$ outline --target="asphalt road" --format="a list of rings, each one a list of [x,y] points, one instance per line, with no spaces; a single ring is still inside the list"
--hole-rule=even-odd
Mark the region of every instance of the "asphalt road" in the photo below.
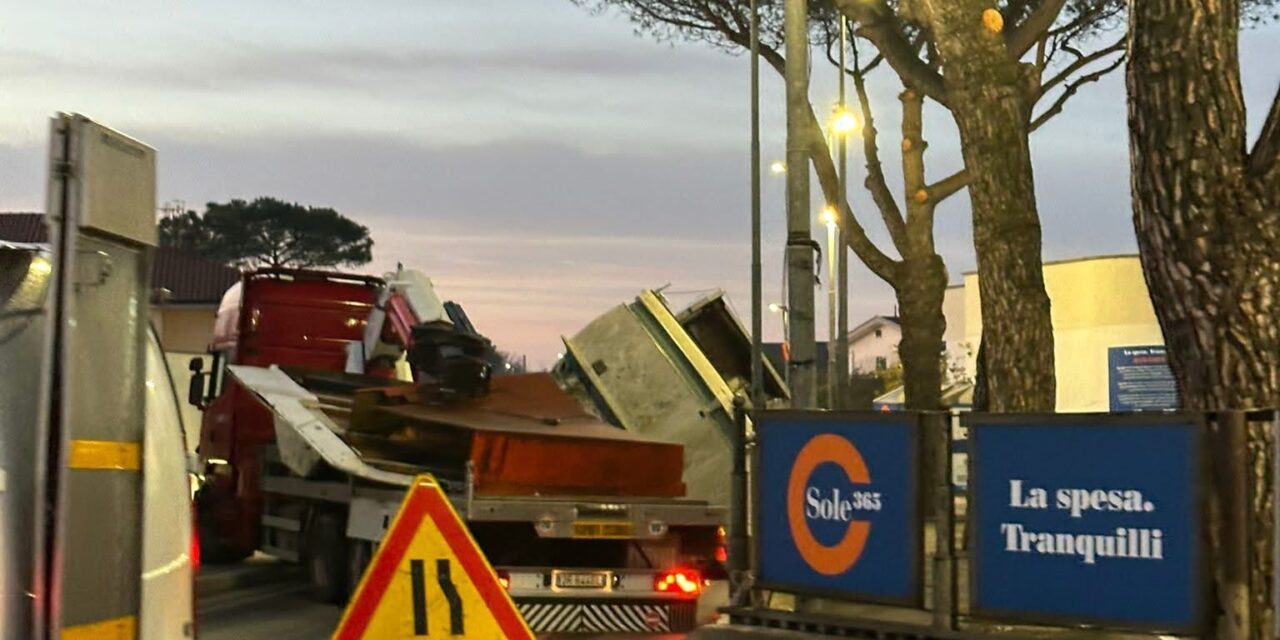
[[[313,640],[329,638],[341,615],[341,608],[316,603],[307,597],[305,585],[298,580],[251,587],[240,587],[221,593],[201,597],[198,606],[199,640]]]
[[[320,604],[308,599],[304,582],[294,574],[283,572],[269,560],[258,558],[248,564],[234,567],[204,567],[199,581],[198,622],[200,640],[322,640],[330,637],[342,613],[340,607]],[[637,636],[615,634],[603,636],[609,640],[681,640],[684,635],[657,635]],[[560,637],[569,640],[585,639],[592,636],[580,634]],[[554,636],[544,636],[541,640],[553,640]]]

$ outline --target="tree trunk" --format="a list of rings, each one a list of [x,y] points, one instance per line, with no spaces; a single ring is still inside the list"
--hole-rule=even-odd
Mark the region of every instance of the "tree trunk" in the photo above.
[[[990,407],[985,360],[984,340],[980,337],[976,357],[976,368],[971,408],[975,412],[990,412]]]
[[[946,324],[942,311],[942,305],[947,283],[947,274],[942,259],[936,255],[926,255],[921,258],[905,260],[900,281],[895,288],[900,307],[900,321],[902,336],[899,346],[899,354],[903,367],[903,379],[907,410],[936,410],[941,408],[942,367],[941,362],[942,347]]]
[[[1276,97],[1257,145],[1249,153],[1238,57],[1239,0],[1144,0],[1130,3],[1130,61],[1127,75],[1134,217],[1146,281],[1167,344],[1183,407],[1192,410],[1245,409],[1280,405],[1280,324],[1276,296],[1280,294],[1280,194],[1276,150],[1280,140],[1280,94]],[[1272,493],[1272,435],[1259,424],[1249,430],[1248,438],[1223,439],[1221,414],[1214,447],[1232,447],[1216,460],[1250,460],[1246,471],[1217,462],[1215,471],[1245,473],[1250,499],[1233,504],[1215,493],[1210,502],[1218,527],[1211,528],[1221,630],[1234,637],[1273,638],[1273,560],[1275,499]],[[1242,510],[1249,525],[1247,551],[1224,543],[1223,532]]]
[[[1132,4],[1128,78],[1132,179],[1135,225],[1148,286],[1168,347],[1183,406],[1191,410],[1242,409],[1280,405],[1280,324],[1275,298],[1280,292],[1280,184],[1267,178],[1268,171],[1249,172],[1244,104],[1241,90],[1237,47],[1239,1],[1145,0]]]
[[[901,311],[902,338],[899,347],[907,409],[916,410],[941,410],[943,338],[946,322],[942,309],[948,278],[945,264],[936,251],[933,235],[934,218],[937,202],[930,198],[926,182],[924,155],[928,145],[923,136],[923,95],[909,87],[899,95],[902,106],[902,162],[906,210],[906,219],[902,235],[903,261],[899,276],[894,284]]]
[[[1041,236],[1028,141],[1030,102],[1021,66],[1008,58],[1002,33],[994,22],[984,22],[983,11],[993,6],[986,0],[920,0],[920,5],[941,54],[948,105],[958,126],[969,182],[984,331],[985,363],[992,412],[1051,411],[1056,401],[1053,338],[1049,301],[1044,286],[1041,255]]]

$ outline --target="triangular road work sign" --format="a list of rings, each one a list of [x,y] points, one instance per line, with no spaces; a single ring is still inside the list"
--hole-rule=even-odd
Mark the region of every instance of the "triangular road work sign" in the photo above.
[[[427,474],[417,477],[371,561],[336,630],[332,640],[413,640],[425,638],[446,638],[534,640],[533,636],[497,577],[438,484]]]

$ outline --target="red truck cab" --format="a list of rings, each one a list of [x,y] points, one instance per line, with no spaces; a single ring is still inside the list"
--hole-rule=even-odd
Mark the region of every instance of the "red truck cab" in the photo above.
[[[263,498],[259,479],[262,449],[275,441],[273,414],[225,373],[227,364],[267,367],[274,364],[318,370],[343,371],[347,358],[347,344],[361,339],[383,281],[378,278],[319,271],[271,268],[246,272],[239,283],[227,291],[220,304],[210,349],[214,367],[201,380],[208,379],[199,450],[208,478],[197,499],[200,516],[202,559],[211,563],[235,561],[251,555],[258,545]]]

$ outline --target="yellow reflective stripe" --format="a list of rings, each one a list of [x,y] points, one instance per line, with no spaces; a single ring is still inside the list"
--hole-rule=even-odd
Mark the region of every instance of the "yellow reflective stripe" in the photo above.
[[[73,469],[98,470],[117,470],[136,471],[140,469],[140,446],[134,442],[127,442],[84,440],[71,440],[68,458],[68,466]]]
[[[137,636],[137,621],[135,616],[125,616],[119,618],[88,624],[65,628],[62,633],[61,640],[135,640]]]

